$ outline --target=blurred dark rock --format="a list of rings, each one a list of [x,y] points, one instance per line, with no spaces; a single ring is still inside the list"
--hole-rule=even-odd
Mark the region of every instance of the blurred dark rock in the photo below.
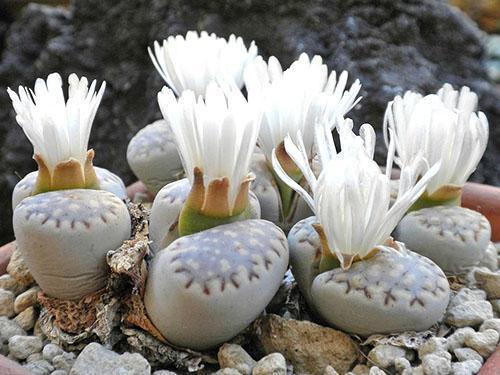
[[[189,29],[204,29],[226,37],[233,32],[248,41],[255,40],[263,56],[276,55],[286,67],[302,52],[322,55],[330,67],[339,71],[345,69],[362,82],[364,99],[352,115],[357,125],[367,121],[380,128],[386,102],[405,90],[414,89],[427,93],[434,91],[447,81],[455,85],[466,84],[481,95],[480,108],[487,113],[491,127],[490,146],[474,178],[480,182],[500,185],[500,115],[500,91],[488,82],[481,43],[482,34],[468,18],[442,1],[420,0],[348,0],[344,1],[296,0],[281,1],[259,0],[119,0],[74,0],[68,10],[30,4],[10,27],[4,39],[4,48],[0,56],[0,183],[0,244],[11,237],[10,193],[19,178],[35,168],[31,158],[31,147],[14,120],[14,114],[4,87],[22,84],[32,87],[36,78],[57,71],[66,76],[73,72],[108,82],[108,88],[95,121],[90,144],[96,151],[96,163],[121,175],[128,184],[134,180],[125,159],[128,140],[143,126],[160,117],[155,95],[164,85],[149,60],[146,49],[156,39],[162,39],[171,34],[184,33]],[[377,154],[381,161],[385,150],[380,139]]]

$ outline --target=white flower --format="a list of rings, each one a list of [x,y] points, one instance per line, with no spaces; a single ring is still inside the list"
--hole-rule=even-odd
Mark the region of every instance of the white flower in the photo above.
[[[196,96],[204,95],[209,82],[216,81],[220,84],[234,85],[241,89],[243,85],[243,71],[247,63],[254,59],[257,54],[257,48],[253,40],[247,50],[241,37],[236,38],[233,34],[226,40],[213,34],[209,34],[203,30],[200,35],[195,31],[188,31],[185,38],[181,35],[169,36],[161,45],[155,40],[154,47],[154,54],[151,48],[148,48],[149,54],[155,67],[165,81],[177,95],[181,95],[184,90],[193,90]]]
[[[213,82],[208,85],[205,97],[200,96],[196,99],[195,94],[190,90],[184,91],[178,100],[170,89],[164,87],[158,95],[158,100],[162,114],[168,120],[174,135],[185,171],[192,185],[195,177],[194,172],[195,168],[199,168],[203,172],[205,188],[213,181],[227,178],[229,182],[229,207],[233,206],[238,194],[241,185],[249,176],[249,166],[259,130],[260,116],[255,107],[245,99],[240,91],[236,89],[225,92]]]
[[[375,143],[375,132],[369,124],[362,125],[361,136],[355,136],[352,130],[352,121],[348,119],[338,125],[342,151],[336,152],[329,126],[317,124],[316,129],[316,138],[322,171],[317,179],[312,172],[304,152],[303,143],[294,144],[288,136],[285,141],[285,148],[287,152],[303,173],[311,188],[312,196],[291,179],[282,169],[274,154],[273,165],[278,176],[292,188],[302,195],[313,211],[325,234],[329,249],[337,256],[343,267],[349,267],[355,257],[364,258],[374,250],[382,248],[389,239],[391,233],[409,208],[424,191],[428,182],[439,168],[439,163],[428,169],[425,160],[419,158],[411,165],[406,165],[401,172],[398,196],[394,204],[390,207],[390,177],[394,148],[391,144],[386,173],[382,173],[378,165],[372,160]],[[427,169],[417,183],[417,178]]]
[[[405,93],[403,97],[398,96],[388,104],[384,121],[384,137],[387,145],[389,141],[388,129],[393,136],[397,154],[395,161],[401,167],[410,163],[418,157],[424,157],[431,165],[441,160],[442,164],[441,169],[428,185],[427,192],[430,196],[444,186],[462,187],[475,169],[486,149],[488,137],[488,121],[482,112],[475,112],[477,104],[477,96],[465,86],[459,93],[446,83],[437,93],[425,96],[409,91]]]
[[[35,82],[34,92],[27,88],[20,86],[17,94],[9,88],[8,92],[17,115],[16,119],[33,146],[35,155],[39,155],[51,173],[58,163],[74,159],[83,166],[86,160],[89,137],[93,121],[105,90],[105,82],[103,82],[98,92],[95,92],[96,86],[95,79],[89,89],[87,78],[83,77],[79,79],[75,74],[71,74],[68,79],[69,86],[67,102],[65,101],[61,77],[57,72],[48,76],[46,81],[39,78]]]
[[[277,147],[289,134],[295,142],[297,131],[301,131],[306,152],[311,157],[314,135],[314,124],[318,121],[326,123],[333,127],[337,118],[342,117],[356,105],[361,98],[356,98],[361,87],[358,79],[354,82],[350,89],[346,89],[348,73],[344,71],[337,80],[336,71],[331,72],[328,76],[328,70],[320,56],[314,56],[311,61],[304,52],[284,73],[279,62],[274,56],[270,58],[268,64],[259,56],[245,70],[244,78],[249,98],[260,98],[263,103],[264,113],[258,143],[266,156],[270,161],[272,149]]]

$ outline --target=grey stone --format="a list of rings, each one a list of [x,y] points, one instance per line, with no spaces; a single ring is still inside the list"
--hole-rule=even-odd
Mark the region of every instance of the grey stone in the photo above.
[[[446,322],[456,327],[478,326],[486,320],[493,318],[493,310],[491,304],[487,301],[469,301],[453,307],[447,311]]]
[[[27,333],[14,321],[0,315],[0,343],[6,343],[12,337],[16,335],[24,336]]]
[[[387,344],[377,345],[369,352],[368,357],[375,365],[381,368],[387,368],[394,365],[395,359],[400,358],[404,358],[406,355],[406,350],[403,348]]]
[[[48,343],[50,344],[45,345],[42,352],[43,356],[43,358],[49,361],[52,361],[54,357],[63,353],[63,349],[58,346],[58,345],[52,343]]]
[[[474,329],[470,327],[463,327],[465,328],[460,328],[458,329],[451,335],[447,338],[446,346],[449,351],[452,351],[458,348],[460,348],[464,346],[465,337],[466,337],[476,332],[475,331]]]
[[[241,374],[246,375],[250,375],[254,366],[255,366],[256,362],[240,345],[225,343],[220,348],[218,352],[218,356],[219,366],[222,368],[233,368],[238,370]]]
[[[472,334],[465,337],[464,344],[469,347],[475,350],[484,358],[486,358],[493,353],[499,340],[499,333],[492,329],[487,329],[482,332],[477,332]]]
[[[462,362],[470,360],[476,360],[480,362],[481,364],[483,363],[483,359],[481,355],[477,352],[474,350],[470,348],[458,348],[453,351],[458,361]]]
[[[483,322],[483,323],[480,327],[479,331],[484,331],[488,329],[493,329],[499,333],[500,335],[500,319],[498,318],[493,318],[495,319],[490,319]]]
[[[176,375],[176,373],[172,371],[166,370],[157,370],[152,373],[152,375]]]
[[[68,373],[68,371],[60,369],[58,369],[54,371],[50,374],[53,375],[67,375]]]
[[[272,353],[260,359],[254,367],[252,371],[252,375],[286,375],[286,361],[284,357],[281,353]]]
[[[42,359],[36,361],[28,363],[24,367],[30,371],[32,375],[49,375],[53,370],[54,372],[54,367],[47,361]]]
[[[466,302],[475,301],[482,301],[486,300],[486,291],[479,289],[472,289],[466,287],[462,288],[455,294],[450,298],[449,308],[459,305]]]
[[[62,369],[67,370],[69,371],[75,362],[76,356],[72,353],[63,352],[62,354],[55,355],[52,360],[52,362],[56,369]]]
[[[408,88],[427,92],[436,91],[446,80],[456,85],[468,84],[480,94],[480,109],[485,111],[491,124],[499,123],[498,90],[488,82],[487,71],[483,64],[485,54],[480,42],[482,34],[463,14],[445,3],[424,0],[371,2],[360,0],[327,3],[316,0],[290,0],[281,2],[279,7],[266,0],[245,1],[231,0],[164,2],[145,2],[137,0],[106,2],[98,0],[78,0],[71,3],[70,11],[33,5],[27,7],[3,35],[0,46],[5,46],[0,63],[0,86],[16,88],[21,82],[32,86],[36,78],[57,70],[66,76],[73,72],[108,81],[108,87],[96,120],[90,143],[96,151],[96,163],[118,173],[130,184],[133,177],[124,158],[127,142],[141,127],[161,117],[155,97],[164,83],[154,69],[142,45],[152,45],[153,40],[194,29],[205,29],[227,37],[231,32],[242,36],[247,44],[254,38],[263,56],[276,55],[286,67],[302,52],[321,54],[331,69],[346,70],[362,81],[364,98],[358,110],[352,112],[355,123],[380,124],[387,101]],[[4,89],[0,95],[1,145],[3,151],[0,160],[0,200],[5,217],[10,217],[9,198],[17,179],[15,172],[23,175],[34,169],[31,147],[14,122],[14,112]],[[497,185],[500,181],[498,127],[492,127],[489,146],[475,176],[476,180]],[[12,229],[4,224],[1,228],[0,243],[12,237]],[[386,153],[382,142],[378,142],[377,154],[380,162]]]
[[[109,373],[131,373],[139,375],[142,374],[149,375],[151,371],[149,363],[139,353],[125,353],[121,355],[110,350],[97,343],[91,343],[85,347],[76,360],[70,371],[70,375],[97,375]]]
[[[421,358],[422,362],[422,366],[423,370],[426,375],[445,375],[451,373],[451,360],[442,356],[434,354],[427,354]]]
[[[376,366],[374,366],[370,368],[369,375],[386,375],[386,373],[382,370]]]
[[[233,368],[223,368],[214,373],[214,375],[241,375],[241,373],[237,370]]]
[[[14,358],[22,360],[26,359],[30,354],[36,353],[41,351],[43,346],[41,339],[35,336],[26,336],[14,335],[9,340],[9,352]]]
[[[480,361],[474,360],[466,360],[468,361],[460,362],[456,362],[452,364],[452,373],[455,375],[472,375],[478,373],[481,368],[482,365]]]
[[[14,314],[14,294],[10,291],[4,289],[0,289],[0,316],[5,316],[9,318],[13,316]]]

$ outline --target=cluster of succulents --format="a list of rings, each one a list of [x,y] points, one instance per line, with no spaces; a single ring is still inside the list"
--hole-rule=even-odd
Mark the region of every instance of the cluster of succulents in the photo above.
[[[228,40],[206,33],[189,32],[184,36],[172,36],[148,51],[155,67],[167,84],[157,95],[163,119],[145,127],[130,141],[127,156],[130,167],[156,197],[150,209],[149,230],[151,254],[143,303],[149,318],[164,338],[174,345],[203,350],[233,338],[262,313],[278,289],[289,266],[309,306],[324,322],[354,334],[364,335],[426,329],[443,318],[451,290],[444,272],[457,273],[481,260],[492,235],[488,221],[478,213],[460,207],[461,190],[485,151],[489,126],[483,113],[476,112],[477,96],[465,87],[459,92],[446,83],[436,94],[424,96],[410,91],[388,103],[384,123],[384,136],[388,150],[385,171],[374,161],[375,131],[368,123],[361,126],[357,136],[347,115],[359,101],[360,81],[347,86],[348,74],[330,72],[320,57],[303,54],[285,70],[274,56],[265,63],[253,42],[248,49],[241,38],[231,35]],[[119,247],[131,235],[131,221],[127,209],[125,187],[119,178],[107,170],[92,166],[93,150],[87,150],[90,129],[105,88],[104,83],[96,94],[96,83],[70,75],[68,99],[64,99],[61,77],[56,73],[36,82],[34,92],[20,86],[18,95],[9,89],[18,122],[33,145],[39,170],[26,176],[16,187],[13,198],[15,236],[22,255],[44,293],[59,299],[78,299],[103,287],[106,279],[106,253]],[[393,161],[400,167],[399,181],[391,180]],[[335,145],[333,132],[340,138],[340,151]]]

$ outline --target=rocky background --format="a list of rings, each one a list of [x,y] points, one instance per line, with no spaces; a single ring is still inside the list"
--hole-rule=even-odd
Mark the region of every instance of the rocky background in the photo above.
[[[322,55],[331,69],[349,71],[351,76],[361,79],[363,100],[351,114],[357,125],[368,122],[380,130],[385,103],[404,90],[413,89],[426,93],[434,91],[447,81],[457,86],[467,84],[480,95],[480,107],[489,117],[491,133],[488,150],[473,179],[478,181],[500,186],[500,89],[488,80],[483,43],[485,36],[467,16],[443,1],[433,0],[353,0],[337,1],[303,0],[272,1],[266,0],[74,0],[67,7],[57,8],[48,5],[28,4],[14,18],[11,2],[0,1],[0,244],[12,239],[10,198],[13,187],[22,176],[34,169],[31,146],[16,123],[5,88],[22,84],[32,87],[36,78],[57,71],[66,76],[73,72],[108,82],[106,94],[96,117],[90,143],[96,151],[96,164],[120,174],[127,184],[135,180],[126,163],[126,149],[128,141],[140,128],[160,117],[155,95],[164,84],[150,62],[146,50],[155,40],[192,29],[205,30],[224,36],[234,33],[248,41],[255,40],[262,56],[276,55],[286,67],[302,52]],[[379,139],[378,158],[382,161],[385,148]]]

